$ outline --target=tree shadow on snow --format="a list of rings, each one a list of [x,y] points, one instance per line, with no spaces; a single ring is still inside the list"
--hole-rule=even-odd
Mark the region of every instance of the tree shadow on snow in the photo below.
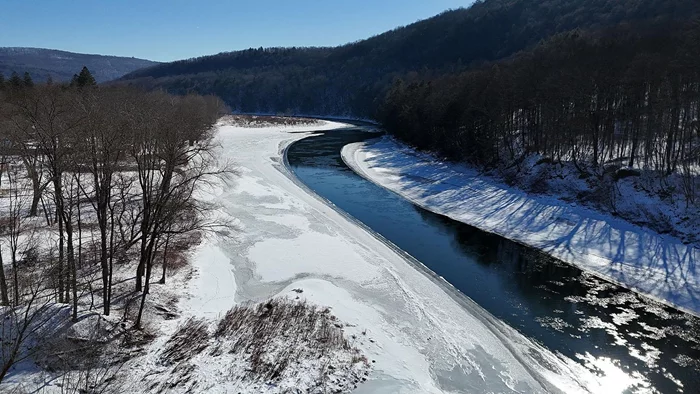
[[[388,171],[397,178],[390,187],[405,196],[454,219],[535,247],[582,268],[594,271],[625,286],[696,312],[700,311],[700,276],[696,268],[700,253],[700,249],[692,245],[683,244],[679,239],[657,233],[614,217],[569,204],[553,197],[531,195],[484,176],[469,167],[439,161],[429,155],[402,148],[390,141],[381,140],[371,145],[373,156],[367,160],[368,168]]]

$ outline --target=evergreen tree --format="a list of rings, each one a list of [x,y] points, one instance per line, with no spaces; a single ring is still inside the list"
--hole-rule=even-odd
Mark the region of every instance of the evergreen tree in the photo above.
[[[17,72],[13,71],[9,80],[8,84],[11,88],[16,89],[17,89],[21,88],[24,84],[24,83],[17,73]]]
[[[0,90],[3,90],[5,87],[6,83],[5,79],[4,74],[0,73]]]
[[[29,72],[25,72],[24,75],[23,79],[23,83],[25,87],[33,87],[34,85],[34,83],[31,76]]]
[[[74,76],[71,83],[72,86],[82,87],[91,86],[96,86],[97,84],[95,79],[92,75],[88,68],[84,66],[79,74]]]

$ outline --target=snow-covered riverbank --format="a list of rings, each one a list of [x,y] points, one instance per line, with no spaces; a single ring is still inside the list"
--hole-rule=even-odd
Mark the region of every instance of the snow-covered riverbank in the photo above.
[[[218,207],[214,214],[231,226],[208,236],[191,253],[190,263],[169,275],[166,286],[154,285],[148,298],[150,317],[145,323],[144,337],[126,350],[132,353],[128,360],[106,368],[106,382],[124,392],[282,393],[292,389],[316,393],[356,388],[355,393],[471,393],[475,392],[564,393],[589,392],[619,393],[644,381],[623,371],[610,359],[577,353],[578,361],[554,354],[497,319],[405,253],[313,193],[296,178],[287,167],[284,153],[293,142],[312,135],[312,131],[347,127],[336,122],[291,123],[284,127],[250,123],[245,127],[223,120],[219,125],[220,158],[233,160],[239,174],[226,181],[216,181],[197,195]],[[231,308],[280,296],[302,300],[337,317],[333,324],[344,331],[350,350],[290,363],[281,377],[274,381],[246,379],[250,366],[246,352],[216,351],[221,341],[203,334],[217,326]],[[7,387],[49,393],[66,391],[68,380],[52,372],[40,370],[29,364],[12,376]],[[304,341],[294,335],[281,335],[270,341],[273,360]],[[185,346],[186,360],[174,363],[165,355]],[[367,361],[350,374],[343,374],[349,358]],[[89,334],[92,321],[101,321],[97,314],[75,327]],[[183,331],[198,324],[205,329],[201,331]],[[84,372],[75,371],[78,380]],[[118,323],[118,315],[110,319]]]
[[[263,300],[276,295],[298,296],[316,304],[330,307],[333,314],[346,324],[345,332],[372,363],[373,371],[366,382],[358,386],[357,393],[515,392],[578,392],[622,389],[634,381],[612,365],[600,365],[606,376],[595,376],[575,362],[555,355],[524,337],[440,280],[429,275],[413,261],[376,237],[300,185],[284,164],[283,152],[290,143],[310,135],[305,130],[344,127],[337,123],[325,122],[322,127],[252,128],[224,125],[220,127],[221,154],[234,160],[241,174],[229,183],[213,187],[209,199],[220,206],[218,214],[235,222],[238,229],[209,238],[194,255],[193,262],[197,273],[187,286],[188,299],[181,301],[182,320],[190,316],[217,317],[237,303]],[[211,367],[202,362],[197,378],[212,384],[209,393],[241,388],[216,386]],[[141,369],[150,364],[147,358],[141,361]],[[259,387],[258,393],[277,389]]]
[[[395,192],[428,210],[542,250],[564,261],[646,295],[698,315],[700,311],[700,271],[695,267],[700,258],[700,249],[671,236],[662,235],[619,219],[547,196],[533,196],[478,173],[469,167],[442,162],[427,154],[420,153],[388,137],[382,139],[348,145],[343,150],[342,155],[345,162],[357,172],[372,181]]]

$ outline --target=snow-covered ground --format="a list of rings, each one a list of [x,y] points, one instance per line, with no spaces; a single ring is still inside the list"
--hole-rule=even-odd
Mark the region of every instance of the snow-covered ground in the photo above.
[[[354,353],[332,354],[317,363],[311,361],[287,371],[281,382],[272,385],[243,379],[247,365],[244,355],[228,352],[213,354],[218,342],[213,336],[187,361],[173,366],[163,362],[163,356],[189,320],[196,319],[211,329],[234,306],[281,296],[303,300],[322,309],[328,307],[354,348],[367,358],[368,368],[358,365],[350,376],[357,385],[356,393],[589,392],[619,393],[641,381],[616,367],[612,361],[579,354],[585,365],[553,353],[525,337],[475,304],[425,267],[307,189],[285,167],[284,152],[291,143],[311,135],[311,130],[334,129],[347,126],[336,122],[271,126],[258,123],[243,128],[223,119],[219,126],[220,155],[222,160],[233,159],[239,174],[228,180],[213,183],[198,196],[218,206],[215,214],[231,226],[208,236],[190,254],[191,265],[170,274],[165,285],[154,284],[147,299],[149,317],[145,332],[155,337],[132,351],[135,356],[119,367],[115,383],[119,392],[209,392],[278,393],[293,388],[309,389],[316,380],[320,362],[346,362]],[[65,392],[66,380],[28,364],[25,369],[12,373],[5,387],[25,388],[33,392]],[[94,322],[103,321],[98,315],[88,314],[72,331],[89,333]],[[352,388],[355,384],[337,383],[343,376],[328,374],[333,380],[319,392],[333,392],[338,388]],[[286,337],[276,343],[277,354],[285,351],[285,341],[299,340]],[[115,315],[110,324],[119,324],[119,317]],[[154,317],[154,312],[168,312]]]
[[[406,255],[369,232],[300,185],[284,164],[284,151],[289,144],[311,134],[304,131],[344,127],[340,123],[325,122],[320,126],[304,126],[251,128],[222,124],[219,131],[222,157],[234,159],[240,174],[228,182],[212,186],[207,198],[220,206],[217,215],[234,223],[236,228],[209,237],[194,253],[192,260],[196,273],[186,286],[187,297],[179,302],[180,318],[165,322],[161,329],[164,334],[151,345],[145,356],[132,362],[126,369],[133,378],[131,389],[142,387],[158,367],[156,359],[169,335],[190,316],[213,319],[221,316],[234,305],[248,301],[260,301],[279,295],[301,298],[318,305],[330,307],[333,314],[345,324],[344,331],[371,363],[372,371],[367,381],[357,388],[356,393],[526,392],[620,392],[635,381],[612,365],[600,364],[595,367],[606,372],[597,376],[573,361],[551,353],[492,316]],[[226,383],[220,375],[225,365],[199,357],[194,376],[208,392],[237,392],[246,387]],[[269,392],[277,387],[247,387],[243,392]]]
[[[429,154],[419,153],[387,136],[382,139],[347,145],[342,152],[343,160],[357,172],[372,181],[395,192],[428,210],[542,250],[555,257],[631,289],[700,316],[700,271],[696,266],[700,259],[700,250],[697,245],[685,244],[679,239],[669,235],[662,235],[617,218],[548,196],[533,196],[483,175],[466,166],[442,162]]]

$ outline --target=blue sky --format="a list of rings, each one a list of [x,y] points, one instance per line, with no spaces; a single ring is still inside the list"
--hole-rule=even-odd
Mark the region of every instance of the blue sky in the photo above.
[[[447,9],[468,6],[473,0],[255,0],[251,1],[191,0],[11,0],[0,2],[0,46],[18,46],[52,48],[76,52],[131,56],[161,61],[167,61],[252,47],[287,46],[318,46],[337,45],[361,39],[432,16]]]

